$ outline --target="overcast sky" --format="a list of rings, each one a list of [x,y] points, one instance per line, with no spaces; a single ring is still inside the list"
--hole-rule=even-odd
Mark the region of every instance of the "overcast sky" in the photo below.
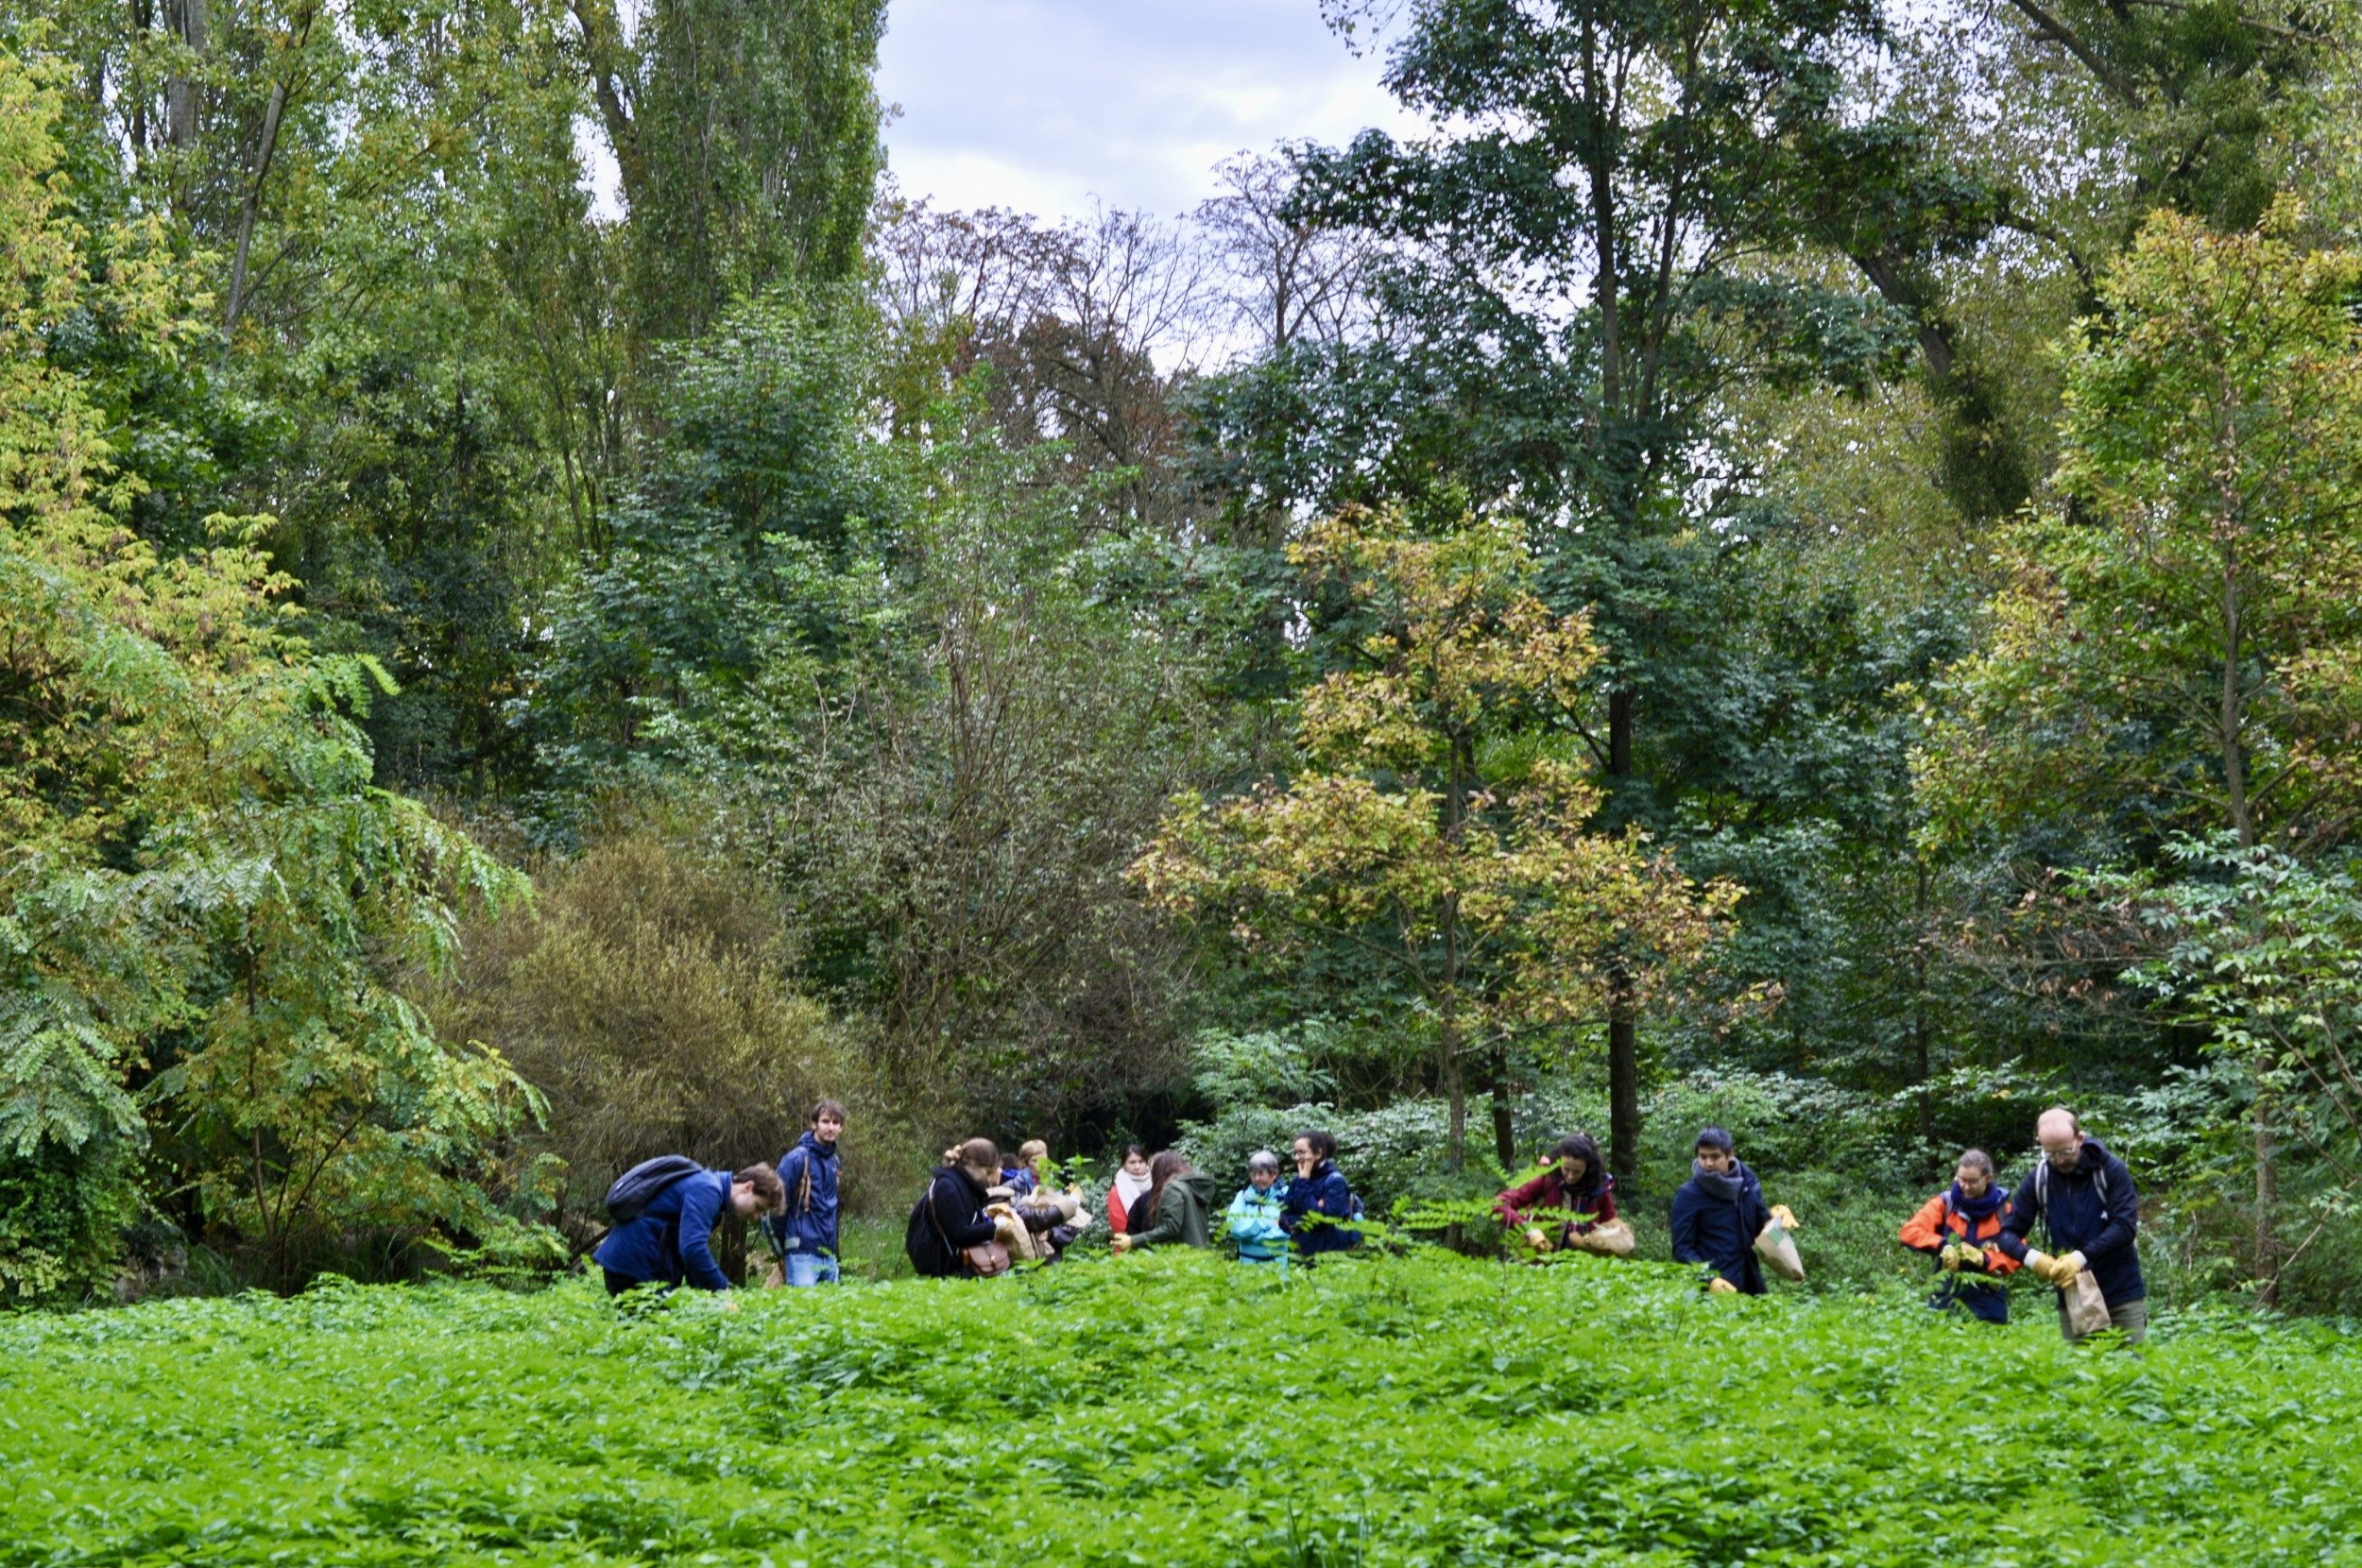
[[[881,100],[902,111],[885,129],[889,169],[904,195],[959,210],[996,205],[1052,218],[1082,212],[1094,195],[1110,206],[1176,216],[1213,192],[1212,164],[1231,153],[1305,138],[1339,144],[1368,125],[1404,131],[1408,123],[1378,83],[1378,60],[1356,57],[1322,25],[1316,0],[891,0],[877,84]]]

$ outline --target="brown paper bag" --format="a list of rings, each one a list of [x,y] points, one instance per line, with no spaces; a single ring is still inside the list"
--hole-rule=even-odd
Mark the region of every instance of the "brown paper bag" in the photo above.
[[[1636,1238],[1629,1224],[1619,1219],[1596,1225],[1587,1236],[1578,1237],[1578,1243],[1603,1254],[1619,1258],[1628,1258],[1635,1249]]]
[[[1805,1279],[1805,1271],[1792,1236],[1774,1219],[1768,1222],[1755,1239],[1755,1249],[1769,1267],[1783,1279],[1797,1283]]]
[[[2093,1273],[2086,1270],[2078,1274],[2073,1286],[2063,1293],[2069,1332],[2078,1338],[2107,1329],[2113,1324],[2107,1302]]]

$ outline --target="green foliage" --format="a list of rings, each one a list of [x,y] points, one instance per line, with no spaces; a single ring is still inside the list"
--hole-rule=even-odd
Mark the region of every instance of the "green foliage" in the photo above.
[[[282,1269],[300,1234],[356,1222],[488,1239],[524,1236],[480,1185],[493,1144],[538,1111],[538,1096],[489,1048],[438,1037],[397,987],[410,972],[447,965],[460,908],[496,909],[523,895],[522,880],[416,803],[377,791],[360,719],[391,680],[373,658],[316,654],[283,601],[291,583],[259,551],[262,519],[206,518],[202,549],[166,556],[123,524],[141,490],[136,440],[101,424],[87,366],[48,357],[48,328],[76,310],[104,313],[165,363],[187,354],[196,301],[191,269],[164,249],[152,218],[113,224],[96,260],[55,178],[53,73],[0,56],[9,136],[0,145],[0,247],[18,261],[0,279],[0,817],[11,852],[0,864],[0,1149],[37,1170],[90,1150],[72,1177],[94,1187],[9,1238],[27,1249],[8,1266],[12,1278],[88,1283],[100,1216],[128,1209],[121,1143],[153,1140],[168,1186],[197,1217],[258,1246]]]
[[[2351,1337],[2221,1317],[2165,1317],[2139,1357],[2063,1346],[2046,1310],[2000,1331],[1927,1311],[1910,1297],[1706,1299],[1685,1270],[1579,1260],[1542,1270],[1422,1255],[1272,1273],[1183,1253],[1055,1268],[995,1284],[907,1282],[746,1298],[733,1314],[700,1297],[619,1313],[584,1284],[524,1296],[471,1288],[370,1289],[331,1280],[297,1299],[159,1303],[125,1313],[0,1321],[0,1406],[15,1423],[0,1461],[0,1563],[488,1562],[974,1563],[1372,1564],[1814,1564],[1960,1559],[2197,1568],[2231,1558],[2272,1568],[2342,1560],[2362,1524],[2362,1460],[2338,1433],[2362,1380]],[[1930,1507],[1925,1457],[1974,1443],[1974,1506]],[[1583,1453],[1589,1479],[1556,1476],[1535,1455]]]
[[[770,889],[701,841],[695,816],[649,810],[636,820],[619,817],[573,860],[554,861],[542,875],[534,910],[469,929],[465,956],[450,980],[422,997],[438,1025],[454,1035],[497,1035],[517,1069],[549,1097],[546,1131],[526,1137],[527,1146],[564,1162],[558,1221],[586,1241],[604,1221],[597,1206],[609,1182],[642,1158],[676,1151],[725,1169],[775,1160],[801,1131],[809,1106],[825,1096],[847,1103],[852,1122],[842,1196],[859,1205],[878,1150],[892,1145],[875,1069],[796,986],[780,904]]]

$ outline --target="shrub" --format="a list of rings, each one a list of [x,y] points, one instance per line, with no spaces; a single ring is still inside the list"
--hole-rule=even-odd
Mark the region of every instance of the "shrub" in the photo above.
[[[901,1141],[879,1117],[880,1098],[851,1041],[795,988],[779,907],[765,886],[696,842],[681,825],[650,821],[615,827],[573,860],[539,869],[540,896],[532,915],[472,932],[457,981],[436,994],[432,1007],[446,1028],[492,1040],[549,1099],[548,1126],[533,1142],[566,1161],[560,1221],[585,1236],[607,1185],[625,1167],[656,1153],[680,1152],[720,1168],[776,1159],[802,1131],[811,1103],[825,1095],[847,1102],[850,1113],[844,1197],[861,1204],[877,1152]]]

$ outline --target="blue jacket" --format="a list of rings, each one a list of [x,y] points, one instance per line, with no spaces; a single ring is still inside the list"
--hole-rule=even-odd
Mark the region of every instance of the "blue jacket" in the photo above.
[[[2047,1159],[2040,1160],[2012,1194],[2011,1214],[1996,1243],[2006,1253],[2022,1260],[2037,1216],[2044,1221],[2053,1254],[2080,1251],[2110,1306],[2144,1299],[2147,1292],[2136,1247],[2139,1214],[2138,1193],[2127,1166],[2097,1141],[2085,1138],[2076,1169],[2069,1174],[2047,1168]]]
[[[838,1151],[834,1145],[824,1145],[808,1130],[777,1165],[787,1198],[785,1212],[763,1221],[774,1247],[782,1253],[800,1252],[837,1255],[839,1251]]]
[[[1697,1175],[1676,1191],[1671,1205],[1671,1246],[1675,1261],[1707,1265],[1744,1294],[1764,1294],[1765,1287],[1759,1260],[1754,1247],[1754,1239],[1771,1218],[1756,1177],[1742,1162],[1733,1162],[1740,1190],[1734,1201],[1705,1189]]]
[[[1310,1175],[1291,1181],[1281,1207],[1280,1224],[1300,1252],[1309,1257],[1349,1249],[1361,1239],[1358,1232],[1343,1224],[1351,1218],[1352,1198],[1347,1181],[1331,1161],[1323,1160]],[[1312,1225],[1305,1222],[1311,1215],[1320,1215],[1336,1223]]]
[[[682,1179],[658,1195],[636,1219],[610,1231],[593,1253],[594,1261],[615,1274],[640,1283],[658,1281],[676,1287],[685,1279],[701,1289],[730,1289],[731,1282],[711,1254],[710,1238],[715,1225],[729,1207],[732,1172],[705,1169]]]
[[[1251,1183],[1237,1193],[1226,1211],[1226,1230],[1238,1246],[1238,1254],[1241,1261],[1255,1263],[1286,1261],[1289,1236],[1280,1220],[1290,1183],[1276,1182],[1269,1191],[1258,1191]]]

